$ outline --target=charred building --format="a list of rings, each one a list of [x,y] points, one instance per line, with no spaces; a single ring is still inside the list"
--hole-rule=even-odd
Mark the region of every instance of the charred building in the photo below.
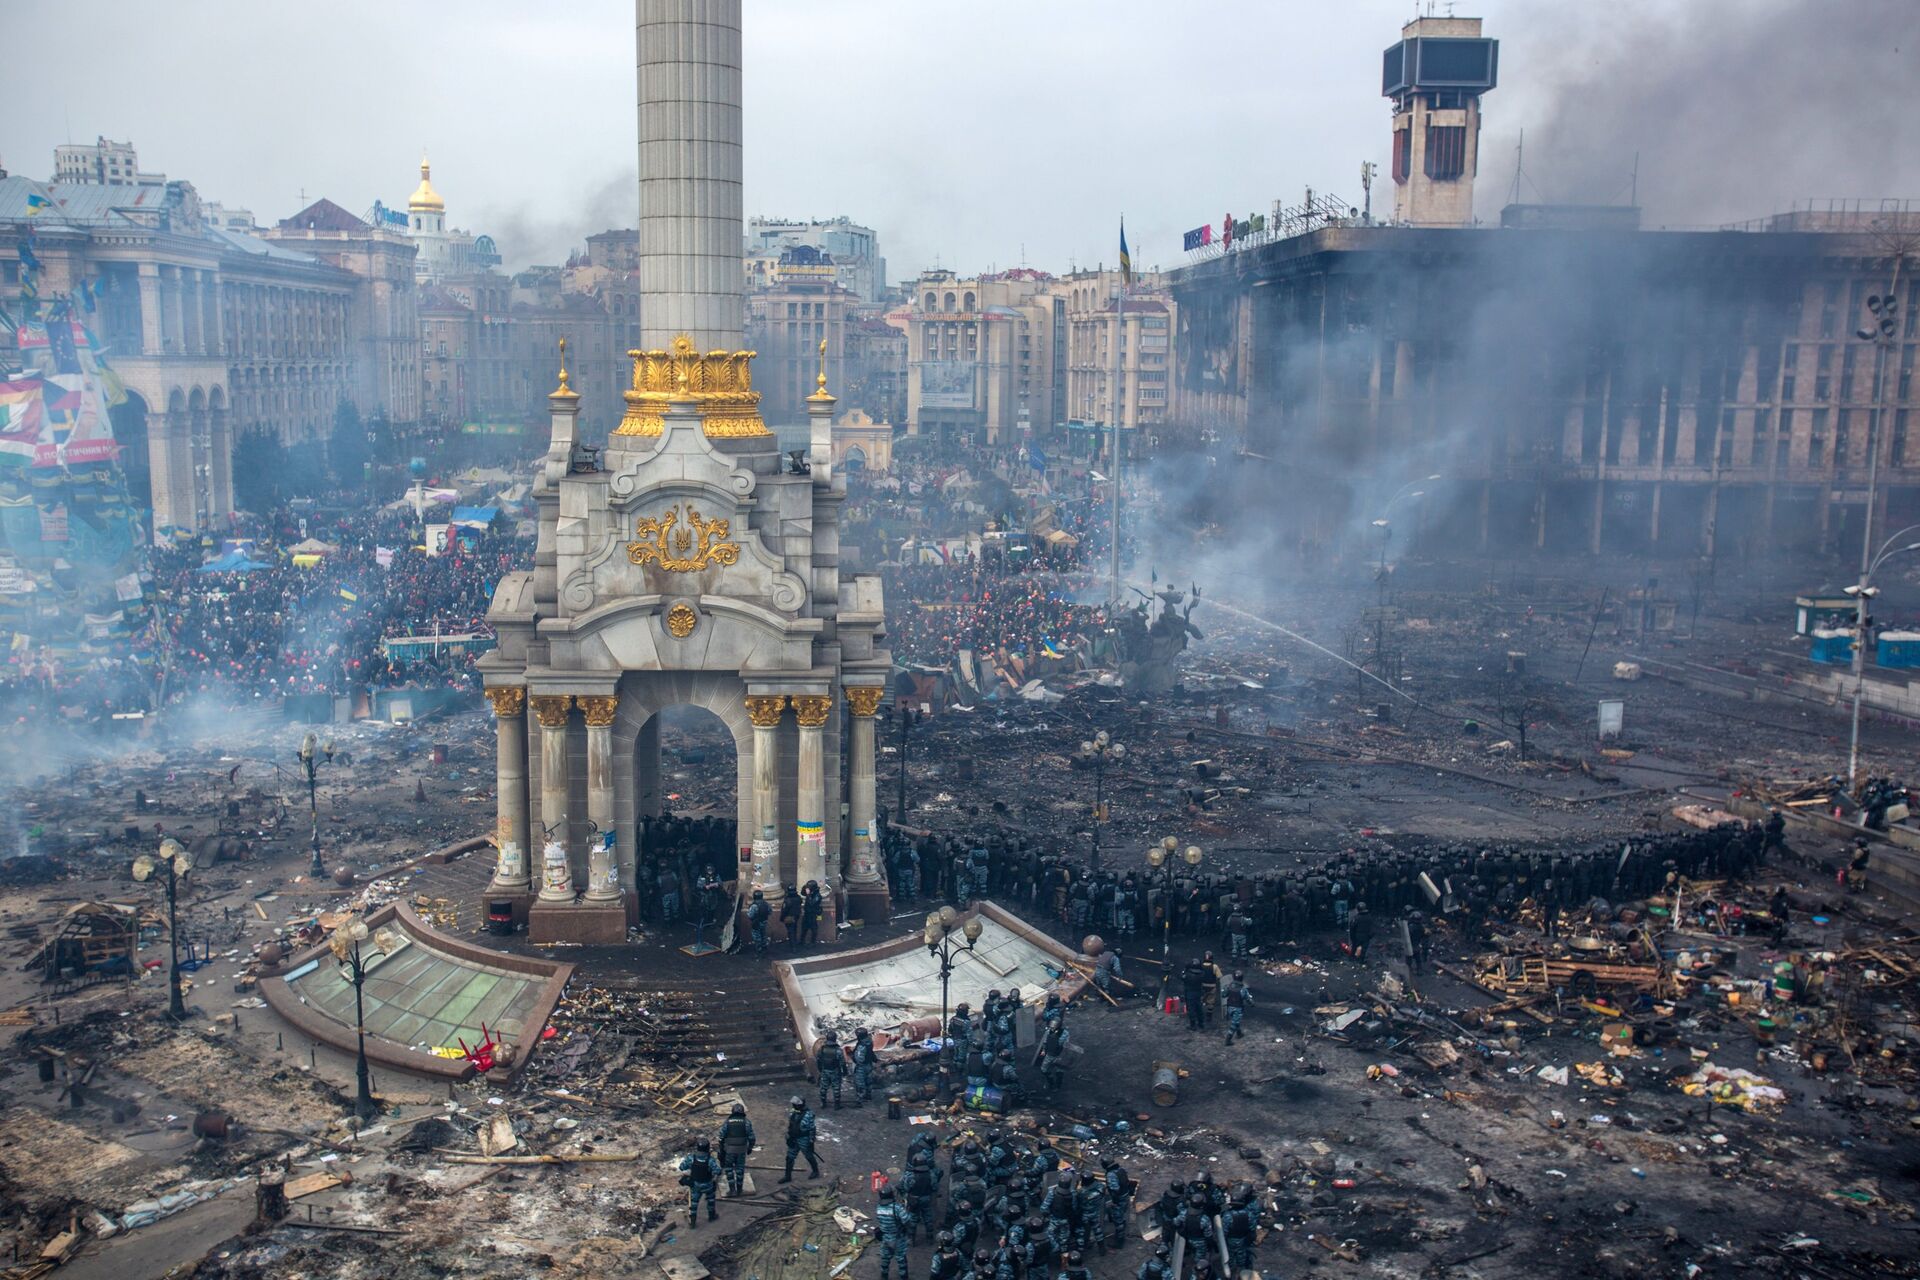
[[[1912,437],[1920,298],[1909,246],[1920,241],[1920,209],[1798,211],[1734,230],[1652,231],[1618,226],[1623,212],[1509,208],[1500,228],[1339,225],[1217,256],[1173,273],[1179,317],[1176,358],[1181,423],[1236,444],[1254,470],[1278,469],[1288,498],[1275,516],[1317,543],[1369,524],[1379,503],[1409,479],[1440,475],[1421,517],[1427,528],[1464,547],[1691,555],[1820,547],[1858,527],[1877,453],[1876,529],[1920,521],[1920,445]],[[1857,335],[1876,324],[1867,301],[1893,293],[1900,304],[1894,333],[1877,342]]]

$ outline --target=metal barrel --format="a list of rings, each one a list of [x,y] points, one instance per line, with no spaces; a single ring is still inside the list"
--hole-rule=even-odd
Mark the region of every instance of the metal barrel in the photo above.
[[[1155,1069],[1152,1082],[1151,1093],[1155,1105],[1163,1107],[1174,1106],[1178,1100],[1178,1074],[1175,1068],[1162,1066]]]

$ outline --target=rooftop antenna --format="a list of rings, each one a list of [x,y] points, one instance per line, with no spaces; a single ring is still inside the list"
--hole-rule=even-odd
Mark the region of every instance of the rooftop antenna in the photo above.
[[[1638,171],[1640,154],[1637,149],[1634,155],[1632,175],[1630,190],[1630,207],[1638,207],[1637,192]]]
[[[1520,190],[1523,171],[1524,139],[1524,127],[1520,131],[1516,147],[1516,167],[1509,199],[1510,204],[1519,204]]]

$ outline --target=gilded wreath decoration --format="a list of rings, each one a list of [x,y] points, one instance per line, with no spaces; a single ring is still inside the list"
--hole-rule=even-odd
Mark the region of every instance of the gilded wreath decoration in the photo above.
[[[671,507],[661,517],[641,517],[636,524],[636,540],[626,545],[630,562],[636,565],[654,563],[671,572],[697,572],[716,564],[730,566],[737,563],[740,553],[738,544],[726,541],[730,533],[730,521],[726,518],[704,519],[689,502],[685,507],[687,525],[679,527],[680,507]]]
[[[684,639],[691,635],[697,624],[697,615],[692,607],[684,602],[676,602],[667,612],[665,620],[666,629],[675,638]]]

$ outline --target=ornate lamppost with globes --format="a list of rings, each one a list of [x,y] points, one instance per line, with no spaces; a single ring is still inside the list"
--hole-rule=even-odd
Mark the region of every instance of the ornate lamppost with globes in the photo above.
[[[982,932],[982,924],[977,915],[969,917],[960,927],[961,939],[955,939],[952,935],[961,915],[953,906],[944,906],[926,917],[923,940],[930,954],[938,959],[941,988],[941,1019],[939,1033],[944,1042],[947,1032],[949,987],[955,959],[959,954],[973,950]],[[943,1097],[948,1096],[950,1088],[949,1068],[954,1047],[943,1044],[940,1065],[940,1088]]]
[[[179,882],[185,879],[193,867],[192,855],[175,839],[167,836],[160,844],[158,857],[142,854],[133,862],[132,873],[135,881],[144,882],[162,874],[167,905],[170,955],[169,976],[169,1015],[176,1020],[184,1020],[186,1013],[180,983],[177,917],[177,896]]]
[[[1096,793],[1091,826],[1092,830],[1089,869],[1091,874],[1099,874],[1100,864],[1099,829],[1105,817],[1104,782],[1104,770],[1109,760],[1117,765],[1126,758],[1126,749],[1124,745],[1114,741],[1105,730],[1101,730],[1090,740],[1081,742],[1081,757],[1090,761],[1095,771]]]
[[[1159,844],[1148,848],[1146,858],[1152,873],[1159,873],[1162,888],[1163,954],[1161,989],[1161,1005],[1165,1006],[1165,997],[1171,974],[1170,955],[1170,934],[1173,911],[1174,882],[1177,869],[1183,862],[1189,868],[1197,868],[1203,860],[1203,852],[1198,845],[1187,845],[1183,851],[1176,837],[1166,835]]]
[[[340,924],[329,937],[328,945],[340,968],[342,975],[354,988],[357,1042],[355,1114],[364,1125],[379,1112],[371,1092],[369,1067],[366,1052],[364,1025],[363,990],[368,971],[368,963],[363,957],[362,945],[369,940],[370,930],[364,919],[356,915]],[[389,955],[399,948],[399,940],[385,928],[372,936],[373,944],[382,955]]]
[[[318,831],[317,804],[317,772],[321,764],[331,764],[335,755],[333,739],[329,738],[322,745],[314,732],[309,731],[304,737],[297,753],[297,759],[303,769],[309,792],[311,827],[311,856],[309,875],[316,879],[324,878],[325,868],[321,853]]]

